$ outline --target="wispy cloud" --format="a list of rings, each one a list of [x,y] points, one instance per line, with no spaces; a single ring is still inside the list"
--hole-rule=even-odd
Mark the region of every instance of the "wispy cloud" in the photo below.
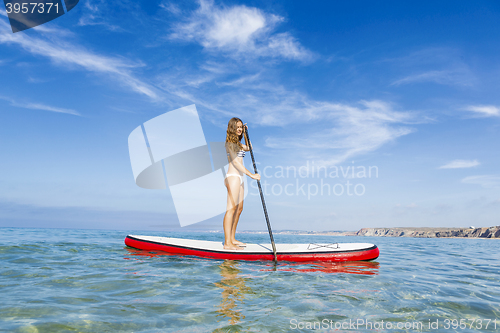
[[[394,81],[391,85],[399,86],[400,85],[414,83],[431,82],[444,85],[449,85],[470,86],[474,84],[471,81],[467,79],[467,75],[464,71],[454,70],[434,70],[421,73],[412,74],[401,79]]]
[[[304,116],[296,118],[296,122],[304,124],[310,123],[310,133],[299,138],[291,136],[282,137],[270,136],[266,141],[266,146],[278,149],[285,149],[290,148],[299,149],[309,158],[318,159],[316,163],[324,165],[333,165],[341,163],[353,157],[373,151],[390,142],[402,136],[412,133],[414,129],[404,125],[417,121],[415,115],[410,112],[395,111],[389,103],[375,100],[373,101],[361,101],[354,105],[338,103],[306,101],[306,108],[294,110],[298,114],[303,111]]]
[[[40,103],[33,103],[19,102],[14,100],[14,99],[2,96],[0,96],[0,100],[5,100],[9,102],[11,106],[29,109],[40,110],[52,112],[69,114],[77,116],[81,116],[81,114],[73,109],[69,109],[51,106]]]
[[[239,86],[243,84],[251,82],[255,82],[260,76],[260,73],[256,73],[258,74],[243,76],[237,79],[230,81],[226,82],[218,83],[219,86]]]
[[[476,160],[455,160],[439,167],[439,169],[450,169],[465,168],[469,168],[474,167],[480,165],[480,163]]]
[[[50,82],[50,80],[48,79],[42,79],[33,77],[29,76],[31,77],[28,77],[27,81],[31,83],[36,83],[34,84],[43,83]]]
[[[159,6],[165,10],[169,12],[174,15],[178,15],[182,13],[182,12],[178,5],[175,4],[171,2],[162,2]]]
[[[240,57],[268,57],[302,61],[311,61],[314,57],[313,53],[304,47],[288,32],[272,34],[275,27],[285,19],[273,14],[268,14],[257,8],[240,5],[228,7],[214,5],[213,1],[205,0],[200,0],[200,7],[185,20],[175,25],[169,37],[175,39],[198,42],[206,49],[212,51],[221,51],[228,55]]]
[[[397,86],[415,83],[423,83],[427,82],[444,85],[464,87],[474,86],[477,82],[476,77],[462,58],[460,51],[452,48],[428,48],[411,53],[410,55],[394,59],[385,60],[394,64],[402,73],[407,72],[411,73],[393,81],[391,85]]]
[[[133,62],[123,58],[102,56],[91,52],[77,45],[61,40],[56,39],[50,40],[42,38],[33,37],[27,34],[9,34],[5,33],[0,35],[0,44],[13,44],[21,47],[32,54],[44,56],[50,59],[57,64],[72,65],[92,72],[106,75],[132,90],[138,93],[146,96],[155,101],[161,99],[156,89],[148,84],[135,77],[129,69],[143,66],[143,63]],[[0,30],[9,26],[0,20]]]
[[[479,185],[483,187],[484,188],[496,188],[500,187],[500,176],[496,175],[478,175],[474,176],[470,176],[463,179],[462,178],[462,183]]]
[[[125,30],[116,25],[110,24],[108,20],[104,16],[99,6],[107,4],[104,2],[100,2],[98,5],[95,0],[93,3],[87,0],[83,6],[79,7],[82,13],[82,14],[78,22],[79,27],[80,26],[95,25],[99,25],[104,27],[112,31],[123,31]],[[103,11],[106,12],[106,10]]]
[[[280,84],[262,67],[258,68],[259,72],[252,74],[234,69],[235,73],[225,72],[212,62],[208,67],[198,71],[199,80],[195,82],[205,82],[200,86],[193,85],[193,79],[186,75],[190,70],[179,70],[179,75],[167,75],[160,79],[159,86],[170,94],[195,103],[213,112],[210,116],[210,121],[216,122],[222,118],[237,116],[256,125],[271,128],[265,142],[266,147],[278,150],[294,149],[295,161],[306,159],[314,160],[316,164],[333,165],[341,163],[350,158],[372,152],[402,136],[412,133],[415,129],[408,125],[429,121],[420,117],[414,112],[399,110],[390,103],[378,100],[360,101],[353,103],[341,103],[325,100],[316,100],[297,90],[290,90]],[[300,126],[300,136],[284,131],[288,126]],[[233,66],[226,66],[224,70],[229,71]]]
[[[497,107],[492,105],[478,105],[474,106],[468,106],[463,109],[463,110],[473,112],[476,116],[483,117],[499,117],[500,115],[500,108]]]

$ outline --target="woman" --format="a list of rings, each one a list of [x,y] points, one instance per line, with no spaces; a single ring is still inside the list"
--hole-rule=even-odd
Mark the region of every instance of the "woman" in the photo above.
[[[244,188],[243,176],[244,174],[256,180],[260,180],[260,174],[253,174],[246,169],[243,163],[243,158],[245,155],[245,151],[249,151],[250,146],[245,135],[245,146],[240,142],[243,136],[246,127],[239,118],[234,117],[230,120],[228,124],[226,141],[225,145],[229,163],[225,181],[225,185],[228,191],[227,202],[227,207],[223,222],[223,226],[225,238],[224,245],[224,249],[236,250],[240,250],[245,244],[235,239],[236,228],[243,208]]]

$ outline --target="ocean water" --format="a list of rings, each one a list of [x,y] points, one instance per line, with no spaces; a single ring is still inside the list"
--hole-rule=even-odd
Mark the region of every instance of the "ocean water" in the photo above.
[[[223,241],[221,233],[182,233],[123,231],[0,228],[0,331],[5,332],[330,332],[401,332],[410,331],[433,332],[500,332],[500,241],[487,239],[438,239],[275,235],[276,242],[286,243],[333,242],[368,242],[379,245],[381,256],[371,262],[293,264],[289,263],[250,262],[215,260],[147,253],[125,247],[123,240],[127,234],[143,234]],[[248,242],[269,242],[267,234],[240,234],[240,240]]]

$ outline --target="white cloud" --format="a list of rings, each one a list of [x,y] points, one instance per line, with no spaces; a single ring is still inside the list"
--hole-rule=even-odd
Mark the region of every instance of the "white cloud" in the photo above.
[[[278,23],[284,20],[281,16],[265,13],[257,8],[240,5],[229,7],[216,7],[212,1],[200,0],[200,7],[186,21],[176,24],[169,38],[199,42],[205,49],[221,51],[233,56],[242,57],[266,57],[283,58],[291,60],[308,61],[312,60],[313,54],[305,48],[292,36],[288,33],[272,34],[272,31]]]
[[[37,38],[27,34],[9,34],[5,33],[0,35],[0,44],[14,44],[19,46],[33,54],[47,57],[57,64],[71,65],[79,67],[89,71],[107,75],[121,84],[138,93],[146,96],[155,101],[160,99],[157,93],[156,89],[136,78],[131,73],[130,68],[140,67],[142,64],[129,61],[123,58],[115,58],[98,55],[84,49],[83,48],[65,41],[54,39],[49,41],[42,38]],[[9,27],[6,23],[0,21],[0,28]]]
[[[268,47],[272,54],[280,55],[288,59],[304,60],[308,60],[312,58],[312,54],[306,49],[297,42],[295,38],[288,33],[282,33],[270,37]]]
[[[235,80],[227,82],[218,83],[219,86],[239,86],[246,83],[255,81],[260,77],[260,73],[257,73],[257,74],[245,76],[243,76]]]
[[[56,107],[51,106],[40,103],[24,103],[18,102],[11,98],[0,96],[0,99],[8,101],[12,106],[24,108],[29,109],[41,110],[53,112],[69,114],[78,116],[82,115],[76,111],[72,109],[68,109],[64,108]]]
[[[480,165],[480,163],[476,160],[454,160],[444,165],[439,167],[439,169],[448,169],[465,168],[469,168],[474,167]]]
[[[410,123],[416,119],[411,113],[392,110],[390,104],[380,101],[360,101],[358,105],[324,102],[316,102],[306,101],[303,109],[299,107],[290,113],[298,115],[294,122],[306,124],[311,123],[312,127],[310,133],[301,137],[291,136],[283,137],[271,136],[265,141],[268,147],[285,149],[290,148],[299,149],[310,158],[319,159],[316,163],[328,166],[341,163],[355,156],[364,154],[373,151],[390,142],[402,136],[412,133],[414,129],[401,125]],[[263,120],[269,123],[280,120],[271,114]],[[320,122],[320,127],[312,124]]]
[[[420,73],[414,74],[395,81],[390,84],[398,86],[405,84],[414,83],[431,82],[444,85],[472,86],[473,85],[471,81],[467,79],[467,75],[463,71],[453,70],[436,70]]]
[[[159,5],[160,7],[174,15],[178,15],[182,12],[178,5],[175,4],[170,2],[164,2]]]
[[[500,176],[496,175],[477,175],[475,176],[470,176],[465,178],[460,182],[468,184],[474,184],[482,186],[484,188],[496,188],[500,187]]]
[[[125,31],[121,27],[111,24],[108,21],[105,17],[107,11],[105,7],[102,11],[100,7],[108,5],[105,1],[99,1],[99,3],[94,0],[91,4],[91,2],[87,0],[84,5],[79,7],[80,11],[82,13],[78,22],[79,26],[95,25],[99,25],[104,27],[112,31]]]
[[[298,91],[291,91],[276,82],[264,68],[259,68],[259,74],[242,74],[235,79],[233,73],[225,73],[214,63],[198,73],[200,79],[195,82],[211,82],[206,78],[211,78],[215,84],[205,84],[199,88],[192,85],[194,79],[186,75],[187,70],[179,70],[179,75],[169,75],[160,79],[159,86],[169,93],[196,104],[213,112],[208,118],[215,123],[224,118],[238,116],[251,124],[269,128],[270,130],[265,142],[266,147],[279,150],[294,149],[293,161],[282,161],[286,163],[302,163],[303,159],[314,160],[317,165],[335,165],[354,157],[374,151],[402,136],[412,133],[414,129],[406,125],[422,122],[415,113],[397,110],[390,104],[380,100],[364,101],[349,104],[315,100]],[[300,134],[289,132],[283,132],[283,128],[300,126]]]
[[[467,111],[474,112],[477,116],[486,117],[491,117],[500,116],[500,108],[490,105],[479,105],[475,106],[469,106],[463,109]]]
[[[53,112],[70,114],[80,116],[80,115],[81,114],[74,110],[70,109],[61,108],[49,106],[44,104],[36,103],[29,103],[24,105],[25,108],[31,109],[35,109],[49,111]]]
[[[402,72],[409,72],[412,74],[407,74],[401,78],[393,81],[390,85],[398,86],[408,84],[429,82],[444,85],[463,87],[468,87],[473,86],[478,82],[470,68],[464,61],[460,51],[452,48],[427,48],[412,53],[406,56],[394,59],[387,59],[386,61],[391,62]]]

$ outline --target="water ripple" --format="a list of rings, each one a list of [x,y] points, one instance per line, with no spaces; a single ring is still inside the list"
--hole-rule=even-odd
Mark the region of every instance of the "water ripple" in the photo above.
[[[0,286],[3,298],[0,307],[1,330],[27,332],[77,331],[82,332],[248,332],[267,332],[310,331],[311,324],[334,330],[339,325],[360,321],[366,324],[355,329],[338,327],[340,331],[373,331],[368,324],[421,325],[420,331],[455,331],[459,332],[496,331],[500,330],[500,267],[497,256],[499,244],[497,240],[331,237],[314,236],[314,242],[371,242],[379,246],[382,255],[374,262],[328,263],[280,263],[223,261],[155,254],[126,248],[122,243],[126,233],[114,231],[22,229],[2,228],[6,240],[0,247]],[[207,233],[191,234],[177,233],[174,237],[217,240],[220,235]],[[276,235],[277,242],[309,242],[309,237]],[[265,235],[242,235],[242,240],[249,242],[267,242]],[[446,329],[446,325],[463,318],[471,325],[464,328]],[[496,330],[492,322],[478,330],[479,319],[485,324],[488,319],[496,320]],[[437,329],[428,325],[439,324]]]

